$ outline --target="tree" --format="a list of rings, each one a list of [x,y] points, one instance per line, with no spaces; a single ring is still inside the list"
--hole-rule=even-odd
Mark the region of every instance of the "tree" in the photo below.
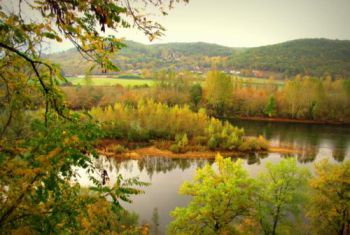
[[[190,92],[191,100],[196,108],[197,108],[197,107],[200,102],[202,98],[202,88],[200,84],[196,83],[197,84],[192,85],[190,89]]]
[[[269,98],[269,100],[265,108],[265,114],[269,116],[270,117],[271,117],[276,114],[276,101],[274,96],[272,94]]]
[[[118,70],[110,59],[124,44],[112,35],[106,34],[108,28],[112,31],[121,28],[127,28],[133,25],[152,39],[161,35],[164,29],[161,25],[144,16],[137,8],[138,4],[130,1],[98,0],[88,0],[26,1],[19,0],[10,2],[12,7],[7,7],[5,1],[1,1],[0,14],[0,95],[0,169],[0,229],[2,233],[40,233],[44,234],[61,233],[74,234],[84,226],[84,218],[88,217],[92,204],[99,202],[109,206],[106,212],[110,218],[120,218],[124,211],[119,205],[120,200],[130,201],[128,196],[142,192],[132,187],[144,185],[136,180],[125,180],[118,178],[115,186],[111,188],[103,187],[98,180],[91,175],[91,179],[94,183],[95,197],[91,193],[83,194],[79,184],[71,182],[76,175],[74,168],[83,168],[90,172],[97,171],[88,156],[98,157],[92,143],[102,134],[97,124],[87,116],[73,112],[65,107],[65,101],[58,84],[65,80],[58,66],[51,63],[42,56],[41,48],[49,41],[58,43],[65,39],[70,41],[86,59],[94,62],[104,71],[108,69]],[[156,1],[146,0],[142,3],[159,9],[161,14],[166,14],[167,10],[173,7],[174,1]],[[119,224],[108,228],[102,226],[98,233],[110,232],[109,228],[123,227]],[[107,196],[113,199],[111,203],[106,200]]]
[[[283,96],[285,100],[287,108],[288,116],[289,114],[291,118],[298,118],[298,115],[300,111],[301,107],[302,89],[302,79],[299,75],[293,80],[287,81],[284,88],[283,92]]]
[[[119,200],[130,201],[129,196],[143,192],[132,187],[143,184],[135,180],[124,180],[120,178],[112,188],[105,187],[95,178],[91,178],[96,186],[92,190],[96,192],[93,197],[89,197],[89,193],[84,193],[79,184],[73,184],[72,180],[77,176],[73,167],[85,168],[87,172],[96,171],[86,153],[90,153],[97,157],[92,145],[91,141],[100,135],[100,131],[93,122],[81,120],[81,116],[71,115],[72,121],[68,122],[49,116],[47,126],[39,120],[34,120],[29,133],[32,137],[27,141],[17,142],[17,148],[12,149],[8,147],[1,150],[0,178],[0,196],[5,199],[0,201],[0,225],[1,231],[9,231],[21,233],[38,233],[47,234],[61,232],[67,233],[80,230],[84,223],[83,215],[87,215],[91,205],[106,200],[107,196],[114,199],[112,203],[108,202],[106,210],[110,213],[110,218],[121,217],[125,210],[119,205]]]
[[[248,215],[253,203],[254,182],[243,168],[240,160],[234,163],[229,158],[225,159],[221,156],[217,155],[215,162],[218,168],[216,172],[208,163],[203,169],[198,169],[194,178],[193,182],[184,182],[180,189],[181,194],[193,196],[188,206],[184,208],[177,208],[170,213],[175,219],[170,225],[169,230],[169,234],[231,234],[236,231],[235,224]]]
[[[350,161],[346,161],[340,164],[331,164],[328,160],[324,160],[318,163],[315,163],[315,176],[311,179],[310,184],[312,191],[310,199],[311,200],[307,216],[310,219],[316,234],[330,234],[345,235],[350,233]]]
[[[307,180],[309,176],[309,172],[306,168],[298,167],[295,158],[281,160],[278,164],[267,163],[266,168],[266,172],[261,173],[257,178],[257,183],[259,187],[257,191],[257,197],[255,201],[255,211],[253,215],[254,218],[260,226],[265,235],[285,234],[288,231],[295,231],[295,228],[286,226],[291,220],[293,214],[295,219],[302,210],[302,207],[306,199],[305,191],[307,184]],[[256,232],[256,226],[254,229]]]
[[[232,81],[230,77],[221,72],[215,71],[210,71],[207,75],[205,83],[206,93],[206,97],[208,101],[209,104],[213,106],[218,115],[222,115],[224,111],[229,105],[232,100],[233,92],[233,85]]]

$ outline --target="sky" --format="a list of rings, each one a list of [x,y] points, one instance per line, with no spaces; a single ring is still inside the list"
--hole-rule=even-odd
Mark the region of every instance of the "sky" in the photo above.
[[[208,42],[233,47],[253,47],[273,44],[295,39],[308,38],[350,39],[350,0],[190,0],[189,4],[177,4],[174,9],[169,12],[169,15],[164,17],[156,16],[156,20],[166,28],[165,36],[152,42],[153,43],[184,42]],[[149,44],[148,38],[140,32],[135,29],[122,29],[115,36],[147,44]],[[54,45],[50,46],[49,51],[65,50],[73,46],[66,41],[58,46]]]
[[[158,43],[173,42],[194,42],[201,41],[219,44],[234,47],[252,47],[278,43],[294,39],[309,38],[350,39],[350,0],[190,0],[190,4],[185,4],[178,5],[167,16],[159,20],[167,30],[165,36],[154,42]],[[121,36],[139,42],[148,43],[148,39],[140,33],[128,30],[120,32]]]

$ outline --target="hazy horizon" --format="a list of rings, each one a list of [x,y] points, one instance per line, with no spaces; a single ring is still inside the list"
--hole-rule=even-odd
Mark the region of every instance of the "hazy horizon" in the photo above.
[[[189,4],[177,4],[174,9],[170,11],[168,16],[158,16],[156,15],[152,18],[160,23],[167,29],[164,36],[151,42],[148,41],[148,38],[139,31],[135,29],[121,29],[116,33],[111,33],[117,37],[145,44],[152,44],[178,42],[204,42],[217,44],[230,47],[255,47],[269,45],[297,39],[314,38],[322,38],[344,40],[350,40],[350,28],[348,24],[350,17],[348,13],[350,6],[350,0],[296,0],[292,1],[286,0],[222,0],[219,2],[211,0],[190,0]],[[53,46],[49,49],[52,52],[65,50],[71,47],[70,43],[65,42],[61,44]]]
[[[124,39],[127,41],[131,41],[137,43],[139,43],[145,45],[158,45],[167,44],[182,43],[186,44],[187,43],[201,43],[212,44],[220,46],[222,46],[230,48],[251,48],[262,47],[267,46],[274,45],[286,42],[300,40],[306,40],[311,39],[309,40],[316,39],[334,40],[343,41],[350,41],[350,39],[340,39],[334,38],[336,39],[328,38],[298,38],[289,40],[285,41],[269,44],[257,46],[249,46],[243,47],[245,46],[240,47],[236,46],[229,46],[217,43],[208,42],[204,41],[180,41],[182,42],[177,41],[163,42],[159,41],[155,42],[142,42],[129,39]],[[57,53],[65,51],[72,49],[76,49],[75,48],[72,44],[70,47],[65,47],[65,48],[61,50],[57,50],[57,49],[49,53]]]
[[[164,36],[154,42],[186,42],[203,41],[233,47],[253,47],[274,44],[286,41],[303,38],[322,38],[346,40],[350,40],[350,28],[347,23],[350,22],[350,16],[348,12],[350,8],[350,1],[346,0],[296,0],[292,1],[286,0],[222,0],[218,3],[212,0],[190,0],[189,4],[179,4],[171,11],[168,16],[156,18],[167,30]],[[120,35],[130,40],[146,43],[148,43],[147,39],[141,33],[128,30],[121,30]]]

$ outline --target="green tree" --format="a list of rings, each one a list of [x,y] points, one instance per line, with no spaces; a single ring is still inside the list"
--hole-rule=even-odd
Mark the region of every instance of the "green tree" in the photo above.
[[[184,182],[180,189],[181,194],[193,196],[188,206],[184,208],[177,208],[170,213],[175,219],[170,225],[169,230],[169,234],[231,234],[235,233],[236,229],[235,225],[243,218],[248,215],[253,203],[254,185],[253,179],[249,178],[247,172],[243,169],[241,161],[233,162],[228,158],[224,159],[222,156],[218,155],[215,162],[218,168],[216,172],[208,163],[203,169],[198,169],[194,178],[193,182]]]
[[[276,113],[276,101],[274,96],[272,94],[269,98],[269,100],[265,108],[265,114],[269,116],[270,117],[274,116]]]
[[[206,94],[206,98],[211,106],[213,106],[218,115],[222,115],[224,112],[229,106],[232,100],[233,94],[233,85],[231,77],[228,76],[221,72],[215,71],[210,71],[207,75],[205,83]]]
[[[190,89],[190,94],[192,103],[194,104],[195,108],[197,108],[197,107],[200,102],[202,98],[202,92],[203,94],[202,88],[200,84],[196,83],[197,84],[192,85]]]
[[[310,219],[316,234],[331,234],[344,235],[350,233],[350,161],[346,161],[340,164],[331,164],[328,160],[324,160],[318,163],[315,163],[315,176],[311,179],[310,184],[312,191],[310,198],[311,201],[309,205],[307,216]]]
[[[307,180],[309,176],[309,171],[305,168],[297,166],[296,158],[282,159],[278,164],[267,163],[266,168],[266,172],[261,173],[257,178],[257,183],[259,187],[257,194],[257,198],[255,201],[255,212],[253,215],[262,229],[263,233],[267,235],[286,234],[288,231],[292,233],[296,229],[292,226],[288,225],[290,222],[293,214],[296,222],[306,200],[305,190],[307,187]]]

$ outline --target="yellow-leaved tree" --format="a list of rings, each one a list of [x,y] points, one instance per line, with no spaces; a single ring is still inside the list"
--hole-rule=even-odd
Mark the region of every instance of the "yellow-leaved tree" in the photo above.
[[[350,161],[346,161],[340,164],[336,163],[331,164],[328,160],[324,160],[315,164],[315,177],[310,181],[310,185],[313,190],[312,192],[311,201],[307,215],[313,225],[316,234],[343,235],[350,234]]]

